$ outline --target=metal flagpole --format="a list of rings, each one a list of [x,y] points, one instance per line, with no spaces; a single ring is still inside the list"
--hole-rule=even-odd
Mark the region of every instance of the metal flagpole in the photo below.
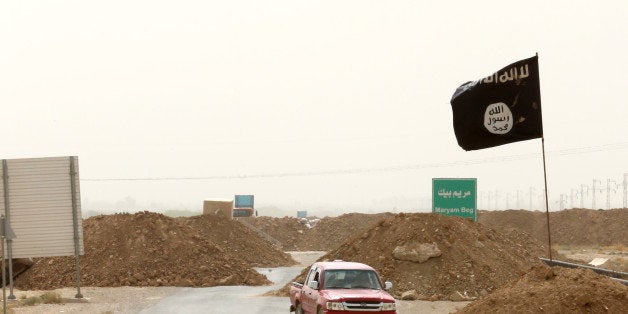
[[[544,137],[541,138],[542,142],[542,146],[543,164],[544,173],[545,195],[545,202],[546,212],[547,224],[548,240],[549,252],[549,256],[550,262],[552,259],[551,236],[550,229],[550,217],[549,213],[547,183],[546,165],[545,150],[544,141]]]
[[[5,244],[4,246],[5,240],[4,215],[3,214],[0,219],[1,223],[0,227],[2,230],[0,247],[1,247],[2,254],[1,252],[2,258],[2,288],[3,310],[2,314],[3,313],[7,313],[6,308],[6,284],[5,257],[4,252]]]
[[[0,213],[0,218],[1,240],[0,248],[2,252],[1,255],[2,263],[1,261],[2,272],[1,270],[2,280],[2,289],[3,309],[3,313],[7,313],[6,306],[6,276],[5,251],[5,243],[6,237],[5,218],[4,213]],[[5,201],[5,212],[8,205],[8,190],[6,186],[7,182],[6,175],[5,177],[6,160],[2,160],[3,178],[3,194]]]
[[[543,134],[541,138],[542,144],[543,167],[544,173],[545,196],[546,217],[547,219],[547,225],[549,253],[549,258],[551,262],[552,259],[551,235],[550,228],[550,222],[548,194],[547,180],[546,163],[545,151],[544,138]],[[541,99],[540,90],[540,81],[539,84],[539,100]],[[538,60],[538,51],[536,54]],[[540,80],[540,72],[539,74],[539,82]],[[541,121],[542,124],[542,118]]]

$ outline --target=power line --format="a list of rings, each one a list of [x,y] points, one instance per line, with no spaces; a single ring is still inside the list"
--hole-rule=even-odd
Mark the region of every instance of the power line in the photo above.
[[[507,156],[483,158],[455,161],[408,165],[389,166],[366,168],[345,169],[312,171],[273,173],[250,174],[238,175],[206,176],[190,177],[154,177],[132,178],[90,178],[80,179],[83,181],[180,181],[203,180],[222,180],[245,179],[270,178],[334,175],[386,172],[438,168],[457,166],[462,166],[501,162],[516,161],[535,158],[540,158],[541,154],[533,153],[535,154],[524,154]],[[628,148],[628,142],[617,143],[566,149],[547,152],[549,156],[564,156],[614,150],[624,149]]]

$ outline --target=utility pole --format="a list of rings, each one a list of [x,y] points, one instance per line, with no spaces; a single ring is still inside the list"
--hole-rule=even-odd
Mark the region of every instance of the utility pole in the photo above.
[[[490,209],[490,190],[489,192],[483,191],[481,191],[479,201],[484,204],[482,204],[482,208],[486,209],[486,210]],[[484,200],[488,198],[488,202]]]
[[[606,196],[607,197],[606,204],[607,209],[610,209],[611,205],[611,199],[610,195],[611,191],[611,182],[615,183],[617,185],[615,181],[610,179],[607,179],[607,183]],[[613,193],[616,193],[616,189],[613,189]]]
[[[628,173],[624,173],[624,208],[628,208],[628,204],[625,203],[628,202]]]
[[[576,198],[577,196],[578,190],[576,189],[571,189],[570,198],[570,204],[571,208],[575,208],[574,205],[574,194]],[[575,190],[575,194],[574,192]]]
[[[491,191],[488,191],[487,194],[487,209],[490,209],[491,203]]]
[[[596,183],[598,182],[602,183],[599,180],[593,179],[592,190],[592,209],[595,210],[596,208]]]
[[[545,204],[546,202],[546,201],[550,202],[548,201],[550,200],[546,200],[546,194],[545,196],[546,191],[545,189],[541,189],[542,194],[539,197],[540,201],[541,199],[542,204]]]
[[[560,194],[560,200],[559,202],[560,210],[564,210],[565,208],[565,202],[567,197],[568,196],[564,194]]]
[[[531,187],[529,189],[529,210],[532,210],[533,206],[533,199],[534,189],[535,188]]]
[[[584,209],[584,190],[586,187],[587,191],[587,195],[588,195],[588,191],[589,187],[585,185],[581,184],[580,187],[581,188],[580,195],[581,196],[580,203],[580,208]]]
[[[477,207],[478,207],[478,209],[482,207],[482,204],[485,192],[481,191],[479,191],[479,195]]]
[[[517,208],[515,209],[521,209],[520,204],[520,195],[522,191],[521,190],[517,190],[516,202],[516,206]]]

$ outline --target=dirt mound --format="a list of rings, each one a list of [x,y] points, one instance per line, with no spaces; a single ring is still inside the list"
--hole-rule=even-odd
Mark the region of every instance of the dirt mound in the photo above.
[[[339,244],[349,239],[353,234],[362,232],[371,228],[372,224],[385,217],[392,216],[390,213],[370,214],[350,213],[335,217],[323,217],[314,227],[309,228],[297,218],[291,217],[278,218],[262,217],[246,220],[257,228],[263,231],[280,242],[284,251],[305,251],[309,250],[328,251],[335,249]],[[581,209],[571,209],[558,212],[550,212],[550,219],[553,244],[582,245],[601,245],[606,246],[621,245],[628,246],[628,228],[623,227],[628,224],[628,209],[597,210]],[[478,222],[492,228],[507,229],[517,229],[529,234],[542,243],[547,244],[547,225],[546,212],[521,210],[507,210],[505,211],[480,211],[478,215]]]
[[[205,286],[228,285],[262,285],[270,283],[265,277],[253,270],[248,262],[239,256],[223,243],[217,243],[208,239],[191,226],[160,214],[144,212],[133,214],[121,214],[92,217],[83,221],[84,245],[85,253],[80,259],[81,285],[86,286]],[[15,285],[18,289],[27,290],[51,289],[76,285],[74,257],[69,257],[37,258],[34,265],[15,280]]]
[[[491,292],[509,280],[525,273],[530,267],[541,264],[539,257],[546,256],[548,252],[544,245],[521,231],[511,230],[507,233],[499,233],[480,224],[457,217],[449,217],[437,214],[400,214],[384,217],[371,228],[358,234],[321,258],[320,260],[330,260],[339,259],[366,263],[377,269],[385,280],[391,280],[394,284],[392,294],[398,297],[405,291],[415,290],[420,299],[439,300],[474,297]],[[288,287],[284,287],[278,294],[285,295]],[[295,280],[304,280],[305,271]]]
[[[225,248],[229,248],[238,258],[246,262],[253,267],[270,267],[291,266],[297,264],[290,255],[273,247],[271,243],[263,239],[254,231],[248,228],[244,225],[238,222],[221,216],[211,215],[204,215],[200,216],[178,218],[179,221],[186,225],[190,226],[200,232],[204,238],[220,245]]]
[[[312,228],[306,230],[303,234],[302,241],[299,246],[300,250],[309,251],[329,251],[334,249],[344,242],[348,240],[356,234],[361,233],[371,228],[380,220],[385,217],[394,215],[389,213],[377,214],[369,214],[352,213],[334,217],[324,217]]]
[[[302,234],[306,228],[305,225],[301,224],[297,218],[291,217],[275,218],[262,216],[251,219],[247,219],[248,222],[254,226],[280,242],[284,251],[299,251],[299,245]]]
[[[478,222],[492,228],[503,229],[512,229],[514,228],[527,233],[543,243],[547,243],[547,230],[546,213],[538,211],[518,210],[492,211],[486,211],[480,210],[478,213]],[[553,226],[554,219],[550,218]]]
[[[628,224],[628,208],[603,210],[579,209],[572,209],[555,212],[550,212],[550,227],[552,243],[568,245],[597,245],[608,246],[619,245],[628,246],[628,228],[624,227]],[[478,215],[478,222],[493,228],[516,228],[531,235],[540,241],[547,243],[547,217],[546,212],[521,210],[508,210],[504,211],[480,211]]]
[[[287,217],[281,218],[259,217],[249,221],[256,227],[265,232],[282,243],[284,251],[327,251],[332,250],[355,234],[370,229],[374,223],[386,216],[393,216],[389,213],[377,214],[369,214],[351,213],[335,217],[325,217],[321,219],[314,226],[310,228],[296,218]]]
[[[620,313],[625,312],[628,305],[628,287],[607,277],[597,274],[590,270],[578,269],[571,269],[539,265],[523,276],[504,285],[488,296],[483,297],[468,305],[456,313]]]

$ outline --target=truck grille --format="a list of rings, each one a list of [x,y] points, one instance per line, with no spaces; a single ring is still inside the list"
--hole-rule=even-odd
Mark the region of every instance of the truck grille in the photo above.
[[[352,301],[348,302],[343,302],[343,305],[346,311],[381,311],[383,304],[382,302],[372,301]]]

